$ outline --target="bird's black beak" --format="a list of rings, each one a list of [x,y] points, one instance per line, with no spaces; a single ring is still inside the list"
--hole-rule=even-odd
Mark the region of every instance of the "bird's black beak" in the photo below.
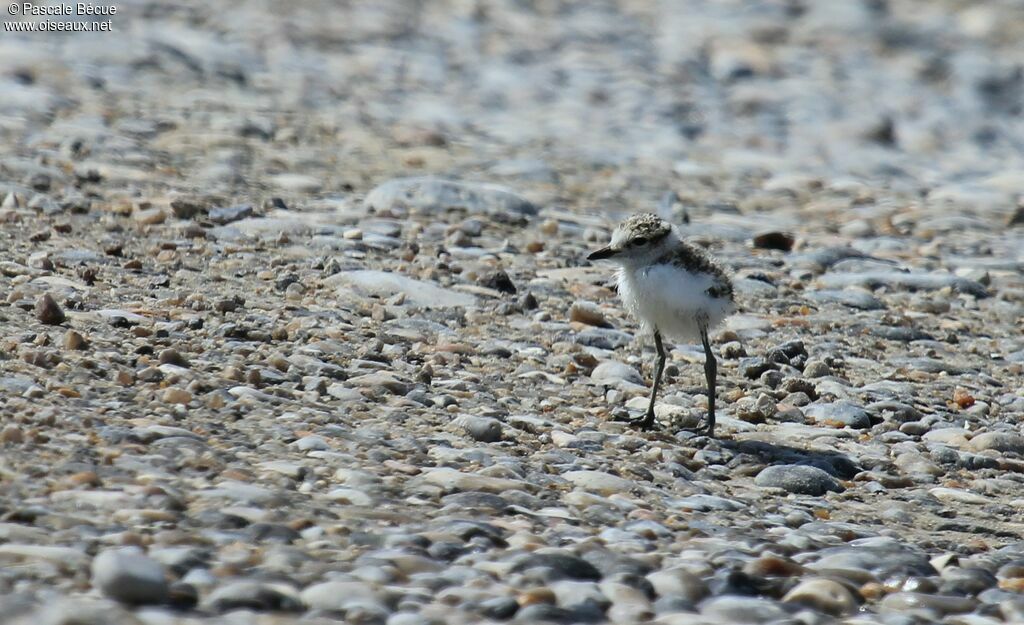
[[[588,255],[587,259],[592,261],[595,260],[602,260],[611,258],[618,254],[618,251],[613,249],[609,246],[605,247],[595,251]]]

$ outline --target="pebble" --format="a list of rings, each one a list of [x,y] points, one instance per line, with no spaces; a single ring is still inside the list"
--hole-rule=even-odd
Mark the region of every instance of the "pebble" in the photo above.
[[[980,433],[974,436],[966,443],[968,449],[972,451],[979,452],[990,450],[1001,452],[1009,452],[1017,454],[1024,454],[1024,436],[1014,432],[997,431]]]
[[[66,319],[65,313],[50,294],[43,294],[36,300],[35,307],[36,318],[42,323],[48,325],[61,325]]]
[[[169,593],[169,586],[163,566],[155,560],[143,554],[138,548],[123,548],[107,549],[97,554],[92,563],[92,585],[105,595],[126,604],[158,604],[167,601]]]
[[[176,366],[185,368],[189,367],[188,361],[177,349],[169,348],[161,351],[159,355],[159,362],[162,364],[171,364]]]
[[[475,295],[441,287],[434,283],[415,279],[395,273],[375,270],[354,270],[339,272],[325,281],[326,286],[337,288],[343,295],[353,289],[370,296],[389,297],[401,294],[406,305],[425,308],[473,307],[477,302]]]
[[[502,425],[498,420],[488,417],[479,417],[471,415],[461,415],[454,420],[454,424],[475,440],[483,442],[494,442],[502,439]]]
[[[19,427],[13,424],[5,425],[0,434],[0,442],[14,444],[20,444],[24,442],[25,438],[23,430]]]
[[[229,581],[213,590],[202,602],[202,608],[217,613],[224,613],[240,610],[248,610],[282,612],[300,612],[303,607],[298,595],[290,586],[254,581]]]
[[[617,493],[628,492],[637,486],[634,482],[605,472],[588,470],[572,471],[565,473],[563,477],[578,488],[606,495]]]
[[[848,401],[839,401],[832,403],[821,403],[808,405],[803,407],[803,412],[814,419],[816,423],[833,427],[848,427],[858,429],[870,428],[870,419],[865,409]]]
[[[170,404],[175,404],[188,405],[192,400],[192,394],[184,389],[171,387],[164,390],[162,397],[162,402]]]
[[[549,580],[566,579],[599,581],[602,577],[601,572],[590,563],[583,559],[570,553],[558,550],[543,550],[519,558],[513,565],[509,571],[513,572],[528,571],[532,569],[542,569]]]
[[[576,302],[570,307],[569,314],[569,320],[587,325],[606,328],[611,326],[600,309],[592,303],[588,302]]]
[[[592,371],[590,375],[591,379],[597,382],[613,384],[624,382],[637,385],[644,385],[644,379],[636,369],[625,364],[613,361],[605,361],[598,364]]]
[[[64,349],[71,351],[85,349],[87,346],[87,341],[81,334],[73,330],[69,330],[64,334]]]
[[[859,606],[858,602],[851,591],[842,584],[830,579],[805,579],[793,588],[782,598],[782,602],[797,603],[834,616],[845,616],[856,611]]]
[[[755,482],[758,486],[780,488],[792,493],[816,496],[821,496],[828,492],[839,492],[844,489],[831,475],[819,468],[805,465],[774,465],[766,468],[757,474]]]

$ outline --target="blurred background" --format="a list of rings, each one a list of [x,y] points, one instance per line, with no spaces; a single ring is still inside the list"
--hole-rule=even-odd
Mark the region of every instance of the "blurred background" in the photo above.
[[[77,176],[97,175],[128,195],[166,190],[200,191],[242,198],[268,194],[329,197],[360,193],[392,175],[435,173],[506,182],[545,202],[602,207],[625,202],[632,211],[674,189],[699,213],[709,202],[770,209],[756,196],[774,185],[892,188],[922,198],[984,211],[1009,212],[1024,187],[1024,128],[1022,124],[1024,3],[1008,1],[910,0],[603,1],[507,0],[236,2],[113,0],[112,33],[4,33],[0,41],[0,176],[23,186],[50,164],[70,156]]]

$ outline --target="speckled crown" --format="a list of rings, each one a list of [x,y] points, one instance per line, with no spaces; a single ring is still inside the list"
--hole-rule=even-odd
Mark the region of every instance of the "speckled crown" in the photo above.
[[[656,240],[668,234],[671,230],[671,225],[667,222],[656,215],[651,213],[639,213],[631,216],[624,221],[620,226],[621,230],[629,236],[629,238],[644,237],[650,240]]]

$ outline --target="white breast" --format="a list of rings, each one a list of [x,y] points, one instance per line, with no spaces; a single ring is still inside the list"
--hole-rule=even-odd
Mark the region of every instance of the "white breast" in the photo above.
[[[622,268],[618,275],[619,293],[626,307],[645,327],[648,331],[657,330],[667,336],[682,340],[691,340],[699,337],[701,324],[706,323],[708,328],[716,327],[733,309],[733,303],[728,299],[711,297],[706,290],[714,285],[713,276],[701,273],[692,273],[673,265],[660,264],[634,268]]]

